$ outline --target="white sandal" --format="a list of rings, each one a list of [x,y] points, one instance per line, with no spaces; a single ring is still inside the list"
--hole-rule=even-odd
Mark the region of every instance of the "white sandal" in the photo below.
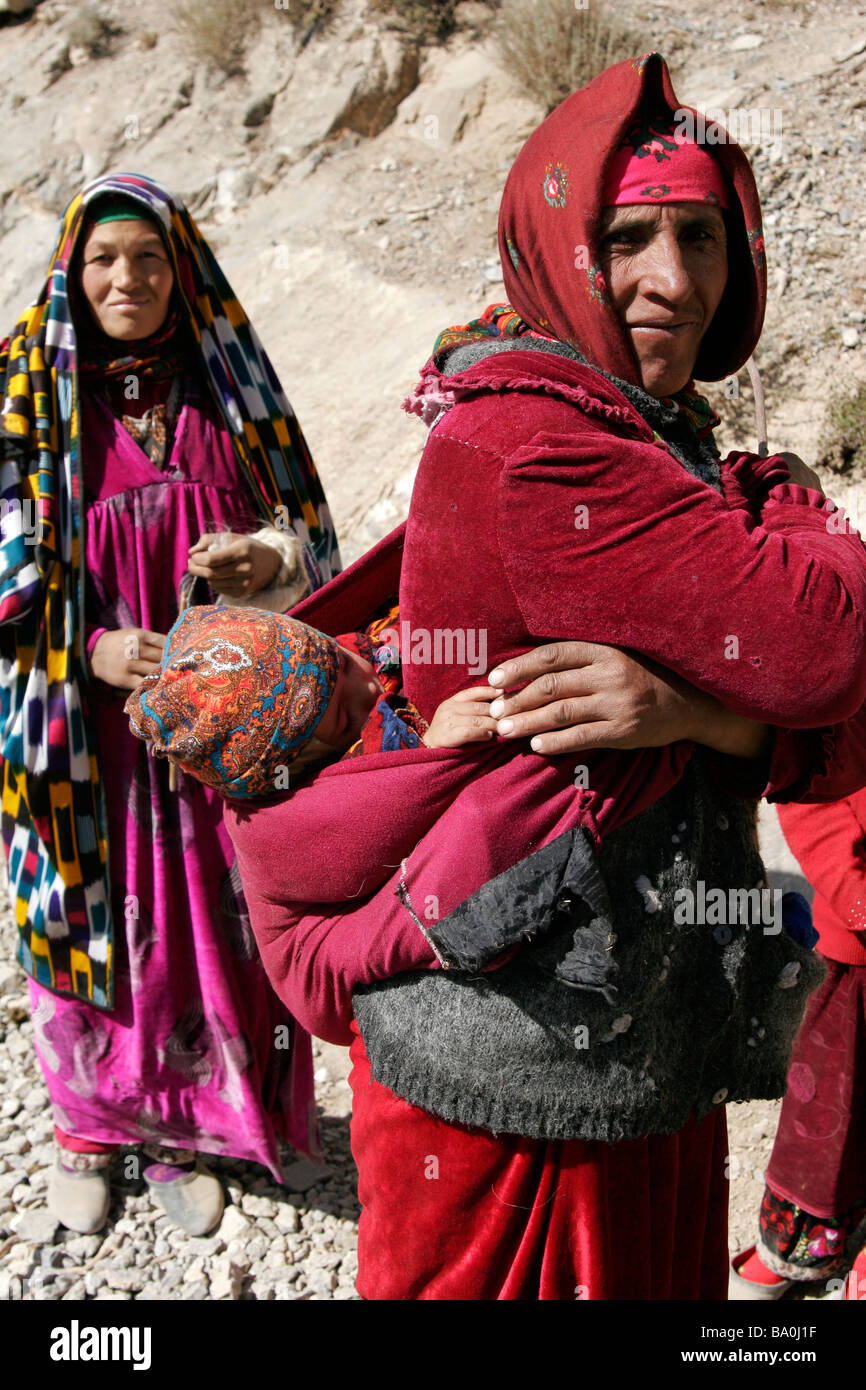
[[[168,1180],[150,1177],[145,1168],[144,1177],[151,1194],[175,1224],[192,1236],[202,1236],[211,1231],[221,1220],[224,1209],[224,1194],[220,1182],[198,1159],[193,1168]]]
[[[49,1181],[47,1199],[48,1209],[66,1228],[80,1234],[91,1234],[101,1229],[106,1221],[110,1204],[110,1192],[107,1171],[112,1155],[81,1155],[68,1153],[67,1161],[77,1161],[74,1169],[64,1164],[58,1154]],[[80,1160],[92,1160],[86,1164]]]

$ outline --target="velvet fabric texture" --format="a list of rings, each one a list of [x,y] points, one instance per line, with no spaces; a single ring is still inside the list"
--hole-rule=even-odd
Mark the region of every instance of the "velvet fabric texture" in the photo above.
[[[181,773],[171,789],[168,765],[131,734],[122,691],[95,680],[91,692],[105,787],[113,913],[123,928],[118,939],[115,1007],[107,1011],[30,982],[34,1040],[57,1126],[66,1134],[107,1144],[134,1144],[151,1140],[170,1147],[244,1158],[264,1165],[281,1178],[280,1140],[315,1156],[320,1152],[310,1039],[275,997],[258,958],[218,794]],[[84,390],[81,431],[88,444],[84,475],[87,586],[85,624],[92,633],[132,626],[166,634],[177,616],[177,588],[192,544],[207,530],[245,532],[256,522],[255,501],[241,483],[231,441],[208,395],[191,390],[181,411],[166,469],[156,469],[99,397]]]
[[[777,1135],[766,1175],[769,1187],[782,1197],[815,1216],[827,1218],[837,1216],[866,1201],[866,967],[828,962],[827,978],[811,998],[793,1052]]]
[[[490,665],[546,639],[569,638],[620,645],[651,657],[747,717],[791,728],[812,728],[850,718],[866,700],[866,568],[860,536],[829,534],[823,496],[791,484],[782,460],[734,452],[722,463],[722,496],[688,473],[616,387],[587,366],[550,353],[516,351],[488,356],[465,371],[443,377],[455,404],[431,431],[417,477],[406,534],[400,593],[401,618],[413,627],[474,629],[484,622]],[[439,663],[406,668],[405,692],[426,717],[466,679],[467,668]],[[827,659],[827,628],[835,631],[832,662]],[[459,576],[459,585],[442,582],[449,572]]]
[[[821,805],[791,805],[780,808],[780,821],[787,841],[815,890],[813,908],[821,954],[827,958],[827,978],[810,1000],[794,1048],[778,1128],[767,1173],[768,1192],[764,1202],[777,1217],[778,1225],[766,1231],[762,1211],[760,1257],[779,1273],[796,1278],[826,1276],[827,1259],[843,1251],[852,1223],[862,1216],[866,1197],[866,790],[861,789],[838,801]]]
[[[203,376],[235,457],[234,484],[250,502],[256,518],[287,523],[298,537],[312,588],[341,568],[328,507],[302,432],[260,342],[210,249],[184,206],[159,183],[138,174],[103,175],[74,197],[63,214],[44,285],[0,346],[0,649],[0,757],[2,761],[2,830],[13,908],[19,927],[18,959],[27,973],[57,991],[112,1008],[114,954],[123,926],[115,932],[106,835],[106,797],[85,650],[84,611],[94,570],[85,568],[84,471],[94,464],[96,450],[81,432],[85,392],[109,388],[123,355],[148,363],[154,346],[176,360],[165,365],[172,373],[182,346],[190,376]],[[182,341],[110,345],[103,335],[85,331],[92,314],[76,311],[78,265],[88,211],[107,196],[120,196],[157,221],[169,253]],[[85,355],[95,353],[94,374],[79,370],[84,339]],[[127,402],[115,399],[112,414],[126,413]],[[100,359],[110,375],[99,374]]]
[[[352,1145],[359,1169],[359,1294],[371,1300],[548,1301],[725,1300],[727,1293],[727,1142],[724,1107],[674,1135],[639,1138],[613,1145],[578,1140],[539,1142],[445,1122],[400,1099],[373,1077],[357,1024],[353,1025],[351,1085],[353,1093]]]
[[[625,752],[603,750],[585,756],[588,787],[574,790],[574,759],[547,760],[505,741],[478,749],[442,750],[427,748],[372,755],[331,765],[282,800],[253,808],[226,807],[226,823],[237,849],[253,926],[273,986],[308,1030],[337,1044],[348,1045],[354,990],[409,970],[440,968],[436,954],[398,897],[402,859],[409,848],[412,900],[437,909],[440,920],[484,883],[558,834],[585,824],[597,842],[669,791],[690,761],[690,744]],[[653,492],[652,461],[668,468],[666,487],[685,490],[681,548],[683,555],[695,507],[708,507],[694,534],[704,550],[686,570],[688,582],[661,592],[641,636],[698,680],[736,682],[740,699],[762,697],[767,718],[796,717],[798,692],[813,724],[821,721],[820,691],[836,702],[845,685],[828,686],[840,658],[859,679],[856,607],[838,624],[833,666],[824,673],[825,629],[816,620],[810,640],[797,623],[812,601],[800,591],[806,573],[833,593],[835,563],[856,583],[862,563],[860,541],[840,535],[818,563],[810,554],[811,536],[827,541],[818,495],[789,485],[779,460],[737,454],[722,463],[723,498],[690,477],[664,452],[613,434],[594,438],[626,466],[635,449],[629,482],[642,478],[649,497]],[[441,438],[434,462],[445,467],[447,525],[432,510],[405,576],[418,589],[415,623],[426,609],[430,626],[477,625],[479,612],[489,619],[489,663],[534,644],[497,557],[518,543],[512,527],[490,536],[463,506],[455,519],[447,499],[468,493],[470,503],[497,493],[499,463],[473,447],[474,474],[440,432],[467,404],[486,413],[491,429],[512,398],[482,388],[476,366],[454,412],[434,432],[427,452]],[[756,682],[742,661],[712,661],[691,640],[714,601],[690,576],[713,567],[717,534],[726,530],[740,550],[732,582],[745,606],[750,586],[763,612],[774,609],[805,664],[823,676],[806,690],[789,664],[783,634],[764,633],[781,659],[784,681]],[[861,712],[820,736],[778,729],[767,783],[750,787],[750,795],[839,797],[862,779],[865,716]],[[400,584],[406,528],[401,526],[347,571],[294,609],[294,615],[333,635],[363,627]],[[574,425],[582,414],[550,394],[548,377],[526,382],[510,420],[531,438],[549,417]],[[406,667],[403,675],[431,714],[443,698],[476,681],[464,667]],[[595,582],[601,604],[629,602],[632,575],[652,562],[653,517],[643,515],[646,552],[617,581],[614,544],[607,552],[609,583]],[[449,623],[439,595],[443,577],[435,564],[434,537],[471,587],[448,598],[457,620]],[[528,542],[521,572],[523,584],[546,591],[547,578],[531,558]],[[744,791],[742,770],[718,758],[714,774],[736,793]],[[426,505],[436,468],[421,477],[415,500]],[[592,380],[589,369],[565,362],[564,369]],[[835,606],[829,601],[824,622],[834,622]],[[640,509],[622,488],[634,519]],[[566,525],[563,555],[574,545]],[[563,499],[570,521],[574,492]],[[566,635],[588,636],[575,624]],[[600,458],[597,499],[603,498]]]

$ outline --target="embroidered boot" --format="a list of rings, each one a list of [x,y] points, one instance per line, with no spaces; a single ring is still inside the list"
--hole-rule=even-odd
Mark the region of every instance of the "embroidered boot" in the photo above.
[[[50,1212],[68,1229],[81,1234],[95,1233],[105,1224],[110,1203],[110,1193],[107,1170],[112,1158],[112,1153],[75,1153],[57,1144],[57,1157],[49,1181],[47,1205]]]
[[[190,1235],[199,1236],[207,1234],[220,1222],[224,1208],[224,1194],[220,1183],[197,1158],[195,1151],[175,1149],[148,1143],[143,1150],[151,1161],[144,1169],[144,1177],[152,1194],[172,1221]]]

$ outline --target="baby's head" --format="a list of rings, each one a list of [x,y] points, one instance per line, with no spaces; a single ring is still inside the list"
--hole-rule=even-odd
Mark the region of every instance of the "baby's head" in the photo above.
[[[287,786],[287,773],[335,758],[355,741],[382,691],[371,664],[334,639],[290,617],[261,610],[208,606],[187,609],[168,634],[161,669],[146,678],[124,705],[134,734],[150,742],[155,754],[167,757],[189,774],[231,798],[266,797]]]

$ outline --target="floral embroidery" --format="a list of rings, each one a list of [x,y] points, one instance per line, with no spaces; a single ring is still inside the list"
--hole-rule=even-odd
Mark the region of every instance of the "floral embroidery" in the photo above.
[[[675,135],[672,119],[669,115],[660,113],[653,115],[642,113],[629,128],[619,148],[624,149],[630,148],[638,159],[644,159],[653,156],[657,162],[669,161],[671,153],[676,153],[680,147]]]
[[[843,1250],[848,1239],[857,1228],[866,1213],[866,1203],[860,1202],[839,1217],[823,1217],[815,1216],[778,1195],[766,1186],[760,1214],[761,1241],[765,1248],[786,1263],[806,1270],[825,1264],[831,1265]]]
[[[756,267],[759,271],[764,269],[765,265],[765,247],[762,227],[760,226],[748,230],[748,238],[753,261]]]
[[[568,189],[568,173],[566,167],[560,164],[549,164],[545,171],[543,190],[545,201],[552,207],[561,209],[565,207]]]
[[[631,65],[633,69],[639,72],[642,71],[650,57],[654,56],[654,52],[650,51],[638,57],[631,59]]]
[[[703,202],[710,204],[720,205],[721,201],[719,194],[713,190],[709,190],[704,196]]]
[[[642,196],[654,198],[663,198],[671,192],[669,185],[659,184],[657,185],[650,185],[641,190]]]
[[[601,268],[598,264],[593,264],[587,268],[588,289],[592,298],[600,304],[609,304],[606,283]]]
[[[506,244],[509,255],[515,270],[519,270],[520,262],[518,252],[515,244],[510,236],[506,236]]]

